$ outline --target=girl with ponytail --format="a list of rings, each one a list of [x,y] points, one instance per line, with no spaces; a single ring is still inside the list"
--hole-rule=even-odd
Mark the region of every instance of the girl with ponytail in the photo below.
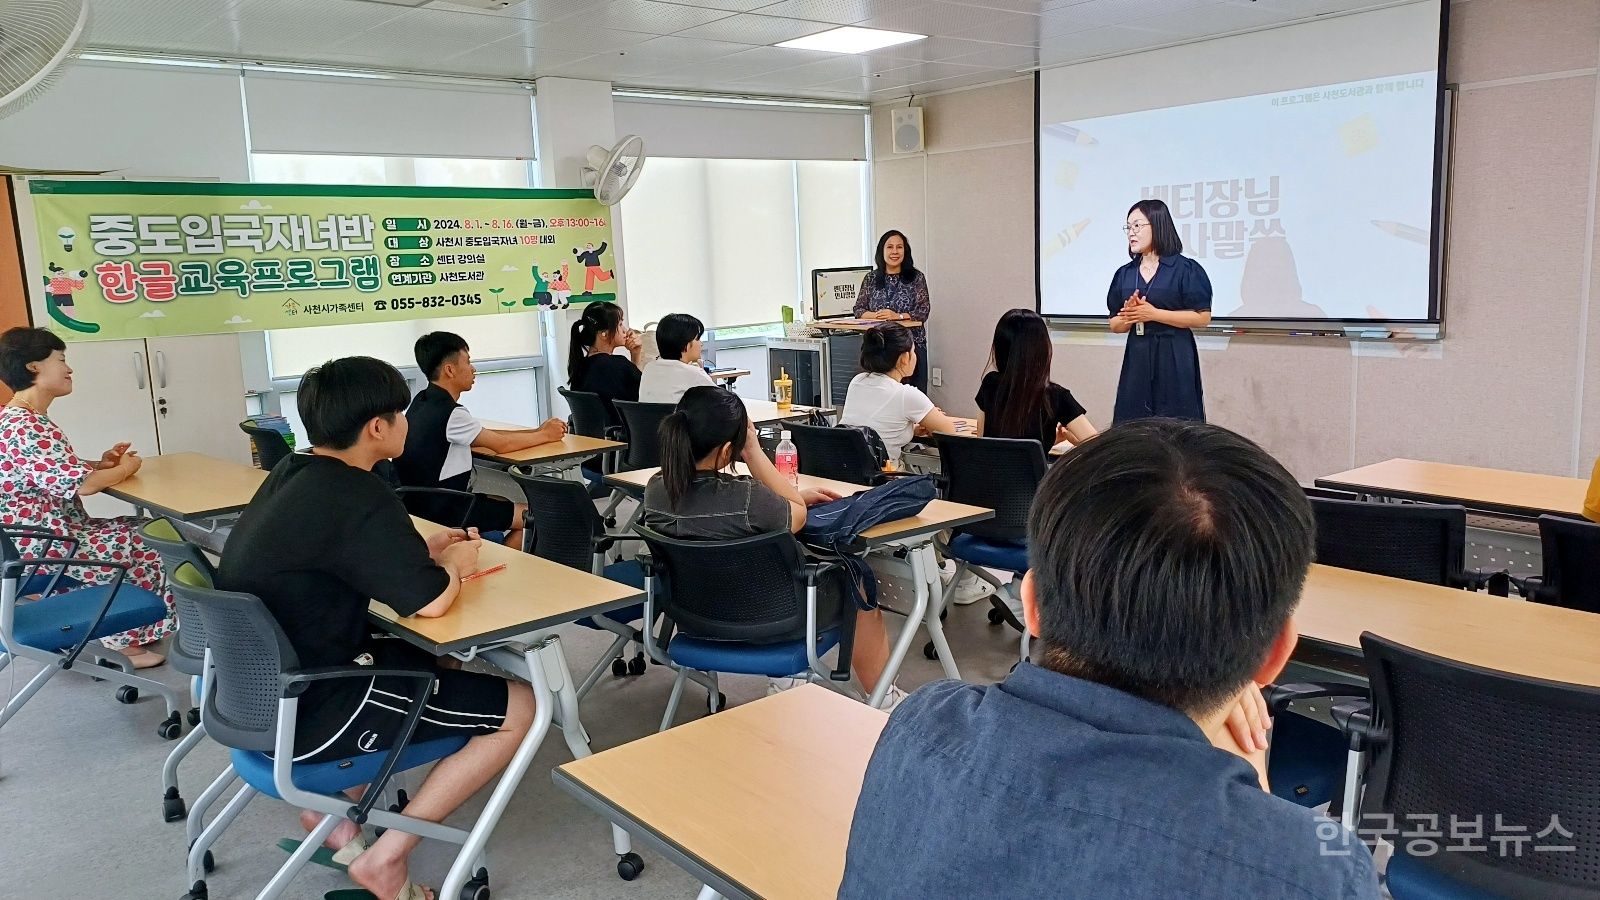
[[[597,301],[584,306],[581,317],[572,324],[568,363],[569,385],[572,390],[598,394],[604,402],[613,424],[621,424],[613,405],[614,400],[638,401],[641,378],[642,343],[637,333],[626,327],[623,311],[616,303]],[[626,347],[629,359],[616,355],[614,350]]]
[[[796,489],[782,476],[761,448],[741,397],[716,386],[698,386],[685,391],[674,412],[663,420],[659,432],[660,471],[646,484],[641,523],[667,536],[687,540],[731,540],[780,530],[793,533],[805,526],[807,506],[838,499],[832,491]],[[858,610],[852,666],[868,692],[875,687],[888,658],[889,645],[880,610]],[[819,622],[834,619],[850,588],[841,580],[825,582],[819,592]],[[768,692],[788,687],[793,679],[773,679]],[[735,461],[743,462],[749,474],[739,475],[730,470]],[[804,635],[787,635],[784,640],[801,639]]]

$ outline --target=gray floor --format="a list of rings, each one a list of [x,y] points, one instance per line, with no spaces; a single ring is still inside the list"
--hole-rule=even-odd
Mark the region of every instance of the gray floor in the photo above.
[[[172,745],[154,735],[162,711],[159,699],[146,697],[132,706],[115,703],[110,685],[63,672],[0,732],[0,896],[177,900],[186,890],[183,825],[160,819],[160,765]],[[553,787],[548,771],[570,758],[563,740],[550,735],[490,843],[492,889],[496,898],[694,898],[699,885],[671,864],[645,850],[646,872],[631,884],[617,879],[607,824]],[[218,867],[208,881],[212,898],[252,897],[285,856],[273,846],[280,837],[300,834],[293,809],[264,797],[255,801],[217,846]],[[654,665],[646,675],[631,679],[603,678],[581,710],[597,751],[655,732],[671,685],[670,672]],[[986,603],[952,609],[947,625],[953,650],[966,680],[991,682],[1002,678],[1017,656],[1016,632],[985,622]],[[179,774],[182,792],[191,802],[224,765],[223,751],[208,742],[191,755]],[[452,847],[425,841],[414,858],[413,877],[437,887],[448,868]],[[572,627],[563,638],[573,668],[586,671],[610,637]],[[311,866],[296,881],[289,896],[313,899],[350,884],[334,871]],[[937,665],[922,658],[920,637],[912,646],[898,683],[907,690],[941,676]],[[722,686],[732,705],[762,696],[764,679],[728,676]],[[704,714],[703,693],[690,691],[680,712],[680,722]],[[17,688],[38,668],[24,661],[16,677]],[[182,677],[163,666],[159,678],[177,685]],[[0,691],[10,691],[10,671],[0,675]],[[778,818],[752,826],[784,827]]]

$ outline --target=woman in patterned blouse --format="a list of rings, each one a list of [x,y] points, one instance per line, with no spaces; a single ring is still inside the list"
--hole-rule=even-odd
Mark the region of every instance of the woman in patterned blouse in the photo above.
[[[854,308],[855,317],[891,321],[915,321],[925,323],[931,313],[928,287],[924,273],[915,268],[909,242],[901,232],[891,229],[879,239],[875,256],[876,268],[864,277]],[[903,381],[926,393],[928,383],[928,353],[925,327],[911,328],[916,346],[916,367],[914,373]]]
[[[159,553],[138,540],[136,517],[94,518],[85,511],[80,499],[117,484],[138,472],[142,461],[126,442],[118,444],[97,458],[81,459],[58,426],[47,415],[52,402],[73,392],[72,371],[65,361],[65,343],[46,329],[17,327],[0,334],[0,379],[16,393],[0,412],[0,524],[38,527],[78,540],[77,555],[128,565],[126,582],[164,595],[169,617],[158,623],[102,639],[104,646],[127,655],[134,668],[149,668],[165,661],[153,646],[174,629],[171,594],[164,587]],[[111,569],[69,569],[67,574],[86,583],[105,583],[112,579]],[[23,556],[36,551],[25,538],[15,540]],[[67,555],[62,544],[49,548],[48,556]]]

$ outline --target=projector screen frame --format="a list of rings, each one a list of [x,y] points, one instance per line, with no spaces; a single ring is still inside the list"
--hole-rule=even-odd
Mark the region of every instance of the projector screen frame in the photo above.
[[[1450,140],[1454,125],[1454,88],[1445,81],[1451,0],[1440,0],[1434,116],[1433,190],[1430,219],[1428,314],[1426,318],[1289,318],[1215,317],[1203,333],[1240,334],[1254,333],[1287,336],[1338,337],[1363,340],[1395,340],[1428,341],[1442,339],[1445,333],[1444,275],[1447,252],[1445,225],[1448,220]],[[1035,310],[1054,328],[1097,331],[1105,328],[1109,316],[1045,312],[1043,308],[1042,259],[1040,240],[1042,218],[1041,129],[1041,76],[1044,68],[1033,71],[1034,153],[1034,240]]]

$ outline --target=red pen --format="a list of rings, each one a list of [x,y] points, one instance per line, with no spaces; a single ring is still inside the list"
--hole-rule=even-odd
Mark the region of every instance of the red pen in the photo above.
[[[506,564],[502,563],[466,576],[461,579],[462,583],[466,583],[485,576],[493,574],[506,568]]]

